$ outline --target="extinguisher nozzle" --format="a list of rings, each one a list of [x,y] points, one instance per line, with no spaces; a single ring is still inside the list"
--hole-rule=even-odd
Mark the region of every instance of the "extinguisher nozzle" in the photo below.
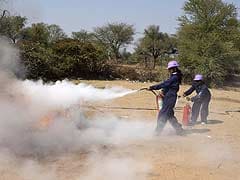
[[[142,88],[137,91],[150,90],[148,88]]]

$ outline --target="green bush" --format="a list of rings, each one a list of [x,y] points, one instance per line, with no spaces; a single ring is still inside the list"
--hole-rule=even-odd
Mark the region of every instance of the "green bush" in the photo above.
[[[20,44],[22,59],[23,64],[25,65],[27,74],[27,78],[34,79],[42,79],[46,81],[50,81],[55,80],[68,78],[69,79],[85,78],[86,79],[98,79],[107,78],[111,77],[111,66],[107,63],[106,58],[103,52],[95,47],[89,43],[82,43],[76,40],[68,39],[63,39],[65,40],[60,40],[53,44],[49,47],[41,44],[28,41],[22,41]]]

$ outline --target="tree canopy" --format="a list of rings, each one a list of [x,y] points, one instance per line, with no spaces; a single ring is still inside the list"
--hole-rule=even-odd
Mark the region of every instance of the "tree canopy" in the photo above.
[[[172,50],[174,47],[173,39],[172,41],[171,38],[167,33],[160,32],[160,30],[159,26],[154,25],[150,25],[147,29],[144,30],[144,37],[140,39],[140,41],[138,45],[137,50],[139,54],[145,56],[146,58],[149,57],[153,59],[153,68],[155,68],[157,60],[161,55],[167,54],[172,51]]]
[[[106,49],[107,51],[108,49],[109,54],[113,54],[115,59],[119,59],[120,57],[120,49],[131,43],[133,40],[133,36],[135,32],[135,31],[132,25],[130,25],[123,23],[110,23],[104,26],[95,28],[94,32],[97,39]]]
[[[22,31],[22,38],[25,40],[42,43],[46,44],[53,43],[57,41],[62,39],[67,38],[67,36],[61,28],[57,25],[53,24],[49,25],[44,23],[37,23],[31,25],[33,26],[25,28]]]
[[[93,42],[95,39],[95,37],[93,33],[87,32],[88,31],[81,29],[83,30],[81,30],[77,32],[72,32],[72,38],[76,40],[80,41],[84,43],[85,42]]]
[[[16,44],[17,40],[21,38],[21,34],[22,30],[23,29],[25,25],[27,20],[26,17],[16,16],[4,16],[4,13],[3,15],[0,22],[0,33],[1,35],[9,37],[14,44],[15,42]]]
[[[213,85],[219,85],[223,83],[228,74],[233,72],[234,70],[236,60],[240,61],[240,55],[239,46],[236,40],[240,38],[239,22],[237,16],[236,8],[234,5],[225,3],[220,0],[187,0],[183,9],[185,14],[179,18],[181,26],[178,33],[178,46],[180,54],[180,60],[185,69],[185,74],[190,78],[195,73],[203,73],[207,81]]]

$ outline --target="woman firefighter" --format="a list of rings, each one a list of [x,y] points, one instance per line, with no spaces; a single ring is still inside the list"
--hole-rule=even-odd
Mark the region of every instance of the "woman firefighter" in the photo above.
[[[185,97],[190,95],[191,94],[195,91],[196,91],[197,95],[189,99],[193,102],[190,125],[194,125],[196,122],[199,115],[200,108],[201,110],[201,122],[202,124],[206,124],[207,122],[207,117],[209,113],[209,103],[211,99],[211,94],[207,86],[204,82],[203,80],[203,76],[201,74],[197,74],[194,79],[192,85],[188,90],[184,92],[183,96]]]
[[[180,70],[178,69],[179,65],[177,61],[174,60],[169,62],[167,68],[170,74],[170,75],[169,79],[168,79],[162,83],[155,85],[149,87],[149,90],[157,90],[162,89],[164,97],[163,98],[163,104],[161,110],[159,111],[156,130],[156,135],[159,135],[162,131],[165,126],[167,121],[169,121],[176,131],[176,134],[181,135],[183,134],[183,130],[182,126],[178,122],[175,116],[174,115],[174,108],[176,103],[177,97],[177,92],[179,91],[179,87],[181,83],[182,79],[182,74]]]

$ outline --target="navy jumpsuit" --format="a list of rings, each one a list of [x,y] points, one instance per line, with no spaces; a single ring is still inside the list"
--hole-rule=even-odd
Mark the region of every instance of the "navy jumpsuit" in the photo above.
[[[150,90],[156,90],[163,89],[164,94],[163,101],[162,109],[160,111],[158,115],[158,118],[156,131],[160,133],[163,129],[166,124],[166,123],[169,119],[170,124],[174,127],[177,133],[181,133],[183,129],[182,128],[181,124],[179,124],[175,116],[174,115],[174,110],[173,110],[175,106],[177,98],[177,92],[179,91],[179,87],[180,83],[179,78],[177,72],[173,72],[175,73],[172,73],[169,79],[160,84],[154,85],[155,86],[150,86]]]
[[[198,94],[190,99],[194,102],[192,108],[191,122],[194,123],[196,123],[201,108],[201,122],[203,122],[207,123],[207,117],[209,113],[209,103],[211,99],[211,94],[206,84],[202,81],[195,81],[191,84],[193,85],[183,94],[186,96],[190,95],[194,90]]]

